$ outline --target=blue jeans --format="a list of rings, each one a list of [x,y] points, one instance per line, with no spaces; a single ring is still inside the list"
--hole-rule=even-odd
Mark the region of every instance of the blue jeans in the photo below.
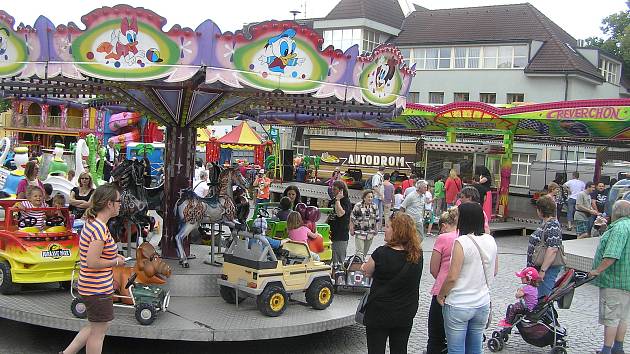
[[[562,269],[562,266],[553,266],[549,267],[545,273],[543,281],[538,288],[538,297],[546,296],[550,294],[555,284],[556,278],[557,280],[558,275]]]
[[[574,219],[574,215],[576,208],[576,199],[569,198],[567,201],[567,219],[569,223],[573,223]]]
[[[384,209],[384,205],[383,200],[376,198],[374,198],[373,201],[376,206],[378,211],[378,215],[377,218],[378,222],[382,222],[383,218]]]
[[[448,354],[479,354],[483,353],[483,345],[482,340],[483,334],[489,315],[489,304],[476,308],[461,308],[445,304],[443,308],[444,327],[448,345]]]

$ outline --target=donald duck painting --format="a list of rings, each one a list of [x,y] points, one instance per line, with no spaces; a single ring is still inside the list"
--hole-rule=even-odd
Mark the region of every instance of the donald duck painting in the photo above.
[[[294,29],[287,29],[278,35],[270,38],[264,48],[266,53],[270,53],[270,55],[263,55],[259,57],[259,61],[264,64],[267,64],[270,71],[284,74],[284,71],[287,66],[295,66],[300,65],[304,62],[304,58],[298,58],[296,52],[296,43],[294,39],[296,32]]]

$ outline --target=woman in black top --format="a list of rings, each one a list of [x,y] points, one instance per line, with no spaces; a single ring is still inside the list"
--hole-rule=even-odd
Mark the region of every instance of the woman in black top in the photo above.
[[[69,198],[70,212],[74,215],[76,219],[80,219],[87,208],[90,206],[89,201],[94,189],[91,176],[89,172],[84,172],[79,176],[78,181],[79,187],[75,187],[71,190]]]
[[[421,244],[415,226],[415,222],[407,214],[398,212],[392,215],[385,228],[385,245],[377,248],[362,268],[365,273],[373,278],[364,319],[366,326],[368,353],[385,353],[386,342],[389,337],[390,354],[407,353],[407,345],[414,318],[418,309],[419,291],[419,284],[423,268]],[[409,266],[405,269],[407,262]]]
[[[290,209],[295,211],[295,206],[299,203],[301,202],[301,196],[298,187],[293,185],[291,185],[286,187],[283,193],[282,197],[287,197],[290,199],[291,205]]]
[[[352,205],[350,201],[347,186],[343,181],[338,180],[333,183],[332,188],[334,196],[332,205],[333,211],[329,214],[328,221],[330,228],[330,238],[332,242],[332,261],[333,265],[341,265],[345,261],[349,235],[350,216],[352,209]]]

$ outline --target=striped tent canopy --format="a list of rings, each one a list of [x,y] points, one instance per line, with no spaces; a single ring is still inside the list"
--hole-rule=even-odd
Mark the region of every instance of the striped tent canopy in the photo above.
[[[254,146],[262,144],[262,140],[260,136],[251,128],[247,122],[243,122],[235,128],[230,132],[224,136],[218,139],[219,144],[220,142],[222,148],[245,149],[248,145],[251,149]]]

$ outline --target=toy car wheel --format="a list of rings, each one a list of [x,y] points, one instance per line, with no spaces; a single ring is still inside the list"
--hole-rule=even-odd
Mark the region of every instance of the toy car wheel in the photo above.
[[[282,287],[275,285],[268,285],[264,290],[257,298],[257,306],[259,310],[263,314],[271,317],[275,317],[281,315],[285,310],[287,305],[288,299],[287,295],[285,291]]]
[[[144,325],[148,325],[152,324],[155,319],[156,315],[156,310],[154,305],[145,303],[141,303],[136,305],[135,310],[135,315],[136,319],[140,324]]]
[[[550,353],[553,354],[567,354],[567,350],[563,347],[554,347],[551,351]]]
[[[60,283],[59,281],[60,288],[67,291],[71,289],[72,285],[71,281],[61,281]]]
[[[81,298],[74,298],[71,304],[71,311],[74,316],[81,319],[85,319],[87,316],[87,310],[86,306],[84,302]]]
[[[0,293],[6,295],[17,294],[21,289],[21,285],[13,283],[12,279],[11,270],[9,263],[5,262],[0,262]]]
[[[329,280],[320,278],[314,280],[309,287],[306,292],[306,300],[309,305],[314,308],[320,310],[327,308],[332,302],[334,296],[333,291],[333,285]]]
[[[220,294],[224,301],[230,304],[235,304],[236,302],[236,290],[232,288],[222,285],[220,287]],[[248,297],[244,296],[239,296],[238,299],[238,303],[240,303],[244,301]]]
[[[502,344],[499,339],[495,338],[489,338],[487,344],[488,349],[492,352],[497,352],[501,350],[502,348]]]

